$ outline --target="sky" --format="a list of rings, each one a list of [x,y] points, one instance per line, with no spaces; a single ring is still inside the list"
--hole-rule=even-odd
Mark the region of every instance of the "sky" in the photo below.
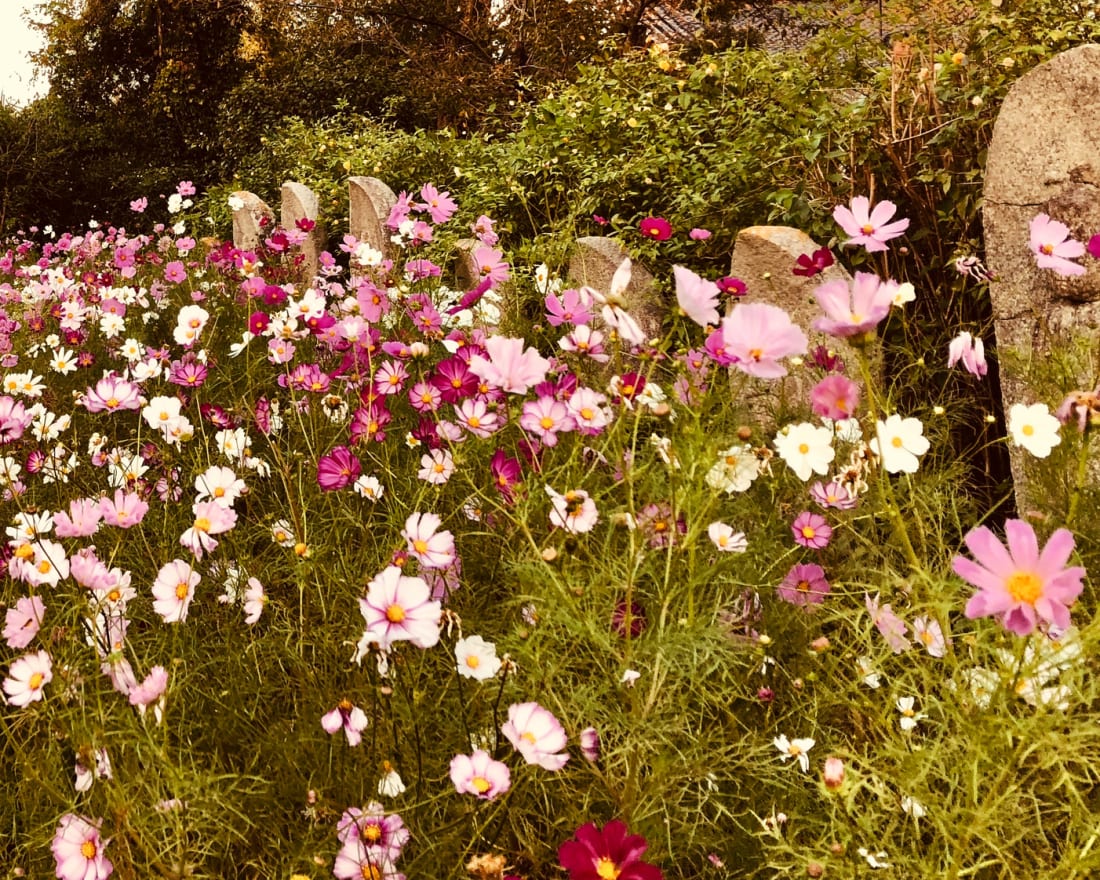
[[[42,77],[38,82],[33,81],[35,70],[27,55],[39,47],[41,38],[27,26],[22,17],[24,11],[36,6],[35,0],[0,0],[0,90],[5,102],[23,106],[46,91],[47,85]]]

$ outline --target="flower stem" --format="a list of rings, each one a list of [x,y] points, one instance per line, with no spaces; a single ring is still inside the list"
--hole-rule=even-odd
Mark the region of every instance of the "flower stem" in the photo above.
[[[1081,437],[1080,442],[1075,480],[1069,499],[1065,525],[1068,529],[1072,529],[1077,513],[1083,488],[1088,478],[1088,457],[1090,436],[1087,431]]]

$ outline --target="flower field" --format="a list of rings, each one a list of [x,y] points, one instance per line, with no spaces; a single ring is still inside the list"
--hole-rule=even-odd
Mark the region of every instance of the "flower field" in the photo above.
[[[196,190],[183,180],[157,224],[147,198],[134,199],[132,223],[67,232],[33,229],[0,246],[0,477],[6,534],[0,749],[8,772],[0,799],[5,876],[77,878],[572,878],[578,880],[732,877],[1085,877],[1098,868],[1096,787],[1100,755],[1095,608],[1086,462],[1098,414],[1095,391],[1064,389],[1010,407],[1005,442],[1020,446],[1043,475],[1070,474],[1069,503],[1038,511],[982,508],[967,492],[963,466],[944,447],[952,411],[882,362],[903,363],[907,304],[917,296],[899,246],[913,230],[891,202],[858,197],[834,210],[839,242],[793,260],[790,272],[811,278],[858,252],[861,271],[815,288],[819,316],[809,328],[734,277],[705,278],[678,264],[669,275],[661,334],[650,338],[632,312],[627,259],[605,290],[569,285],[545,267],[514,266],[495,224],[431,184],[401,196],[387,221],[389,253],[347,236],[303,279],[297,253],[310,228],[273,229],[254,252],[196,237],[181,218]],[[1059,220],[1040,213],[1029,230],[1037,266],[1060,275],[1083,274],[1100,255],[1100,235],[1079,243]],[[989,381],[984,340],[964,326],[935,355],[971,382]],[[454,290],[448,242],[472,234],[478,284]],[[639,224],[648,247],[711,237],[654,215]],[[974,260],[956,264],[978,292],[988,277]]]

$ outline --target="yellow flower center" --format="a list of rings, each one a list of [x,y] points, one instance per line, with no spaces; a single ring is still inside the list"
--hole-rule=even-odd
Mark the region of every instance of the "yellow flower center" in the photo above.
[[[813,527],[808,525],[801,528],[801,533],[804,538],[808,540],[814,538],[816,533]]]
[[[472,779],[471,783],[476,790],[481,794],[483,794],[491,788],[491,784],[484,777],[477,776]]]
[[[580,411],[581,417],[586,421],[590,421],[594,417],[594,413],[592,409],[587,407],[583,407]]]
[[[428,549],[428,545],[427,542],[421,539],[417,539],[413,541],[413,548],[417,553],[422,554],[426,553]]]
[[[811,587],[811,583],[807,580],[803,579],[797,583],[796,588],[799,592],[809,592]]]
[[[43,559],[37,566],[37,570],[43,575],[47,574],[51,571],[52,567],[48,560]]]
[[[891,445],[895,448],[901,448],[903,445],[903,441],[901,437],[896,436],[891,439]]]
[[[1038,249],[1045,255],[1052,255],[1054,250],[1054,246],[1049,244],[1044,244]]]
[[[115,397],[112,397],[105,401],[106,408],[114,408],[120,405],[120,401]]]
[[[368,824],[362,831],[362,837],[369,843],[377,843],[382,837],[382,829],[377,824]]]
[[[608,857],[600,857],[595,866],[596,874],[603,880],[617,880],[621,873],[621,869]]]
[[[212,524],[208,517],[197,517],[194,524],[194,530],[202,532],[208,532],[210,529]]]
[[[1029,424],[1022,427],[1021,431],[1024,435],[1029,437],[1034,435],[1035,431],[1034,426]]]
[[[526,741],[532,745],[536,743],[536,737],[529,731],[522,733],[520,738]]]
[[[44,674],[40,672],[36,672],[28,679],[28,685],[31,690],[37,690],[42,686],[44,678]]]
[[[1005,586],[1009,594],[1015,601],[1033,605],[1042,593],[1043,582],[1037,574],[1029,571],[1016,571],[1006,579]]]
[[[754,348],[756,349],[751,349],[749,353],[754,361],[759,361],[762,356],[763,352],[761,348]]]
[[[471,654],[467,657],[465,661],[467,666],[472,669],[477,669],[480,665],[480,658],[476,655]]]
[[[467,422],[469,427],[477,429],[481,425],[480,419],[476,416],[470,416]]]
[[[90,860],[95,858],[97,853],[97,849],[94,841],[90,840],[86,840],[81,844],[80,849],[81,854],[85,859]]]
[[[361,873],[363,880],[382,880],[383,876],[379,868],[375,865],[368,862],[361,866]]]
[[[861,227],[861,233],[865,235],[869,235],[874,232],[874,228],[871,224],[866,224]]]
[[[175,594],[178,600],[182,600],[186,598],[190,588],[188,583],[180,581],[175,588]]]
[[[386,617],[388,621],[395,624],[403,622],[406,616],[403,608],[397,604],[391,604],[386,611]]]
[[[805,443],[799,444],[798,450],[800,454],[805,455],[810,451],[809,445]]]
[[[552,428],[554,424],[554,420],[548,416],[544,416],[539,423],[544,430],[548,430]]]

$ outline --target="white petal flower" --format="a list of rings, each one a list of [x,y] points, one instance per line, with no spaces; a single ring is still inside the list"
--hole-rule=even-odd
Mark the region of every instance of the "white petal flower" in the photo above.
[[[1060,443],[1059,427],[1060,423],[1056,417],[1052,415],[1045,404],[1038,403],[1033,405],[1015,404],[1009,409],[1008,429],[1014,443],[1024,448],[1036,458],[1046,458],[1054,447]]]
[[[929,449],[930,443],[923,435],[923,425],[917,418],[904,418],[894,413],[885,422],[878,420],[876,424],[876,438],[871,441],[871,448],[881,458],[884,469],[889,473],[915,473],[919,466],[919,458]]]
[[[821,475],[827,474],[830,463],[834,460],[835,452],[831,444],[833,435],[829,428],[816,426],[808,422],[786,426],[776,435],[775,442],[776,451],[802,481],[808,481],[813,473]]]

